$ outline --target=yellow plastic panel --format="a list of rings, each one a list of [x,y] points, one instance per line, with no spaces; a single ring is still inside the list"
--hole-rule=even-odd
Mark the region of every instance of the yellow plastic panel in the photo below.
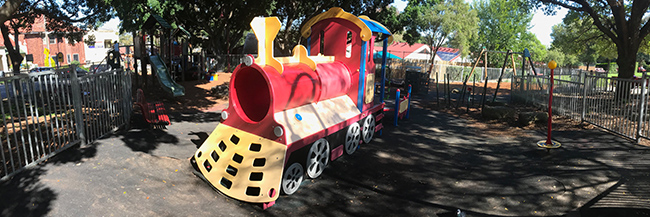
[[[335,125],[360,114],[358,109],[348,95],[341,96],[326,100],[321,101],[317,103],[313,103],[275,113],[274,115],[275,121],[284,126],[287,140],[287,145]],[[296,113],[300,116],[302,120],[300,120],[296,117]]]
[[[282,63],[282,64],[303,63],[309,66],[312,70],[316,70],[316,65],[315,61],[310,58],[305,47],[301,45],[296,45],[293,50],[293,56],[289,57],[281,57],[276,59]]]
[[[279,31],[281,26],[280,20],[276,17],[255,17],[251,22],[251,26],[255,35],[258,40],[258,58],[254,61],[261,66],[268,65],[272,67],[277,70],[281,75],[283,71],[283,67],[281,63],[273,57],[273,42]]]
[[[367,25],[356,16],[346,12],[342,9],[338,7],[333,7],[327,11],[316,16],[312,18],[302,27],[301,31],[301,35],[306,38],[311,35],[311,27],[320,21],[331,18],[338,18],[347,20],[355,24],[361,29],[360,36],[363,41],[367,41],[371,39],[372,35],[371,29],[367,27]]]
[[[201,173],[215,188],[227,195],[236,199],[248,202],[261,203],[275,201],[280,193],[280,185],[286,151],[286,145],[243,131],[221,123],[215,129],[195,154],[195,158]],[[268,195],[271,189],[275,192],[273,196]]]
[[[306,64],[313,70],[316,70],[316,64],[313,60],[308,57],[308,54],[306,48],[302,45],[296,45],[293,50],[293,54],[294,58],[298,60],[298,62]]]
[[[374,80],[375,74],[369,74],[366,76],[365,93],[365,104],[371,103],[374,99],[375,86],[375,82]]]
[[[404,100],[400,102],[399,113],[402,113],[407,110],[408,106],[408,104],[409,100],[407,99],[408,100]]]

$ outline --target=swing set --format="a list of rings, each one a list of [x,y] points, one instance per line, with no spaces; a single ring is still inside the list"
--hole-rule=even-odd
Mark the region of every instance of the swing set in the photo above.
[[[523,52],[514,52],[511,50],[505,51],[492,51],[483,49],[478,56],[471,70],[469,75],[464,78],[462,88],[461,99],[464,99],[467,88],[467,83],[472,76],[476,68],[482,57],[484,58],[485,69],[487,70],[487,59],[488,53],[506,53],[505,57],[497,83],[492,102],[495,102],[503,77],[505,70],[510,59],[512,64],[513,76],[516,76],[516,67],[514,55],[515,54],[523,55],[522,70],[522,76],[525,71],[527,60],[531,67],[534,76],[538,76],[537,72],[533,66],[533,62],[529,51],[526,47]],[[485,103],[486,99],[485,95],[486,95],[487,82],[489,78],[486,72],[484,78],[485,82],[485,86],[483,92],[483,97],[482,108]],[[541,82],[537,78],[537,82],[541,89]],[[461,102],[463,100],[459,100],[457,107]]]

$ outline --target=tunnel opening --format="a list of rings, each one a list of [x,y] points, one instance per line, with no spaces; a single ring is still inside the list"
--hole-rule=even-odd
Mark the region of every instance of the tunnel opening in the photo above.
[[[235,99],[240,106],[240,116],[253,122],[259,122],[264,119],[270,107],[271,100],[270,89],[268,84],[264,77],[261,73],[263,73],[252,67],[245,67],[238,72],[236,77],[233,81]]]

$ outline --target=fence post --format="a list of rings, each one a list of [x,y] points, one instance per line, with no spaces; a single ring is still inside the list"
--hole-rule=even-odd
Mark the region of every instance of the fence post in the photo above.
[[[79,81],[76,70],[77,65],[73,65],[70,67],[71,75],[71,90],[72,99],[74,110],[75,126],[77,134],[81,141],[81,145],[86,145],[86,141],[84,129],[84,122],[82,112],[83,112],[82,107],[82,99],[81,94],[83,94],[81,90]]]
[[[394,114],[395,114],[394,119],[394,126],[397,126],[398,124],[398,120],[400,104],[400,90],[398,87],[396,93],[395,105],[395,109]]]
[[[581,122],[585,122],[586,110],[587,106],[586,101],[587,103],[587,86],[588,88],[587,81],[587,77],[585,72],[584,71],[580,71],[580,78],[582,82],[583,86],[582,105],[581,118]]]
[[[124,128],[126,130],[130,129],[130,122],[131,110],[133,103],[133,101],[131,97],[131,92],[132,82],[128,82],[131,81],[130,74],[128,70],[118,70],[117,73],[119,78],[120,76],[120,81],[128,81],[121,84],[122,90],[123,91],[122,96],[122,106],[123,112],[122,110],[125,125]]]
[[[636,142],[639,143],[640,141],[643,129],[642,130],[644,117],[646,98],[646,86],[648,83],[646,79],[647,79],[646,73],[643,73],[642,77],[641,96],[641,102],[639,112],[639,119],[637,129]]]

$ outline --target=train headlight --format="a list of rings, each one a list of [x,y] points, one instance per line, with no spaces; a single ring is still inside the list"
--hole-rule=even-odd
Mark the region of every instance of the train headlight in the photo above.
[[[278,126],[277,125],[274,129],[274,133],[277,137],[281,137],[284,133],[282,127]]]
[[[247,66],[251,66],[254,62],[254,58],[253,56],[249,54],[250,55],[245,56],[243,59],[243,63]]]
[[[222,111],[221,113],[221,117],[224,121],[225,120],[229,117],[229,115],[227,111]]]

